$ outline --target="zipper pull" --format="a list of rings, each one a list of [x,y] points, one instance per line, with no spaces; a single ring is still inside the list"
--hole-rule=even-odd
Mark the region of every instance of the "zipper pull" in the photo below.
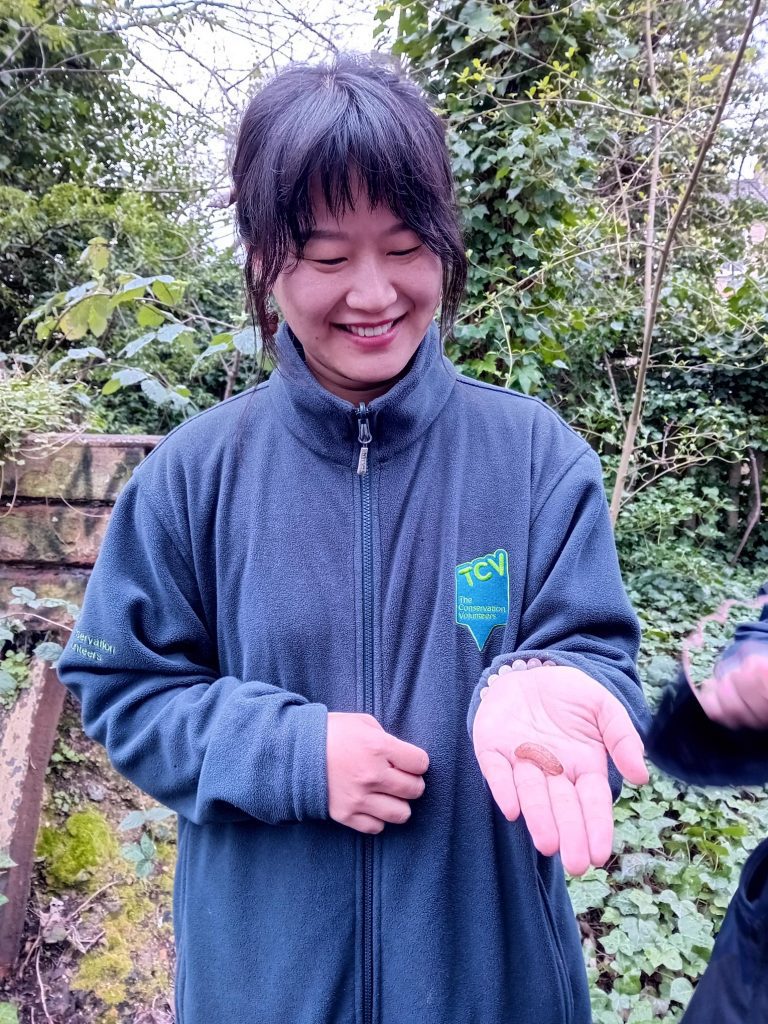
[[[357,468],[357,475],[361,476],[367,474],[368,447],[372,440],[368,419],[368,411],[365,403],[360,402],[356,414],[358,421],[358,442],[361,446],[359,456]]]

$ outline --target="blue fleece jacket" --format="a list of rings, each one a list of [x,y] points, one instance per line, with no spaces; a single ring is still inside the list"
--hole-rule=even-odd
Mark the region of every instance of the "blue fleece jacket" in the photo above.
[[[139,467],[117,502],[75,631],[58,666],[62,681],[81,699],[85,731],[105,745],[115,768],[180,815],[174,908],[178,952],[177,1023],[297,1024],[585,1024],[591,1017],[580,943],[559,860],[537,855],[523,822],[507,823],[495,806],[473,755],[465,720],[487,671],[514,657],[541,655],[584,670],[617,695],[640,727],[646,712],[634,667],[639,630],[621,584],[597,458],[583,441],[539,401],[457,376],[442,354],[433,324],[403,380],[357,415],[353,406],[324,390],[309,373],[287,327],[280,328],[281,369],[259,388],[207,411],[175,430]],[[388,732],[427,749],[426,790],[407,823],[367,838],[327,818],[326,710],[371,712]]]

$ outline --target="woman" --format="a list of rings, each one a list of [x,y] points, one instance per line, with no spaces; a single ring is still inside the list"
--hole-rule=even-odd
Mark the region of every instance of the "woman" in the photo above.
[[[278,75],[251,101],[241,127],[232,171],[251,308],[279,363],[268,382],[193,419],[167,437],[138,470],[117,503],[74,638],[60,662],[60,677],[82,701],[85,730],[105,745],[116,768],[180,815],[174,912],[178,951],[177,1022],[199,1024],[215,1019],[266,1024],[469,1024],[585,1024],[591,1017],[579,941],[561,866],[578,873],[609,856],[612,824],[607,754],[633,782],[646,779],[638,732],[646,711],[633,667],[639,632],[619,577],[597,459],[585,443],[538,401],[459,377],[444,356],[434,315],[440,303],[443,336],[457,313],[466,272],[443,126],[415,87],[382,62],[342,56],[331,66],[292,66]],[[273,339],[268,297],[274,297],[284,320]]]

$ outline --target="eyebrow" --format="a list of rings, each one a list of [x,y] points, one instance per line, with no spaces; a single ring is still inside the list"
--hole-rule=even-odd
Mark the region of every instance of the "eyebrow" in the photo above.
[[[311,232],[308,240],[348,240],[349,236],[343,232],[330,231],[325,229],[316,229]],[[398,221],[382,233],[386,236],[393,235],[405,231],[413,230],[402,221]]]

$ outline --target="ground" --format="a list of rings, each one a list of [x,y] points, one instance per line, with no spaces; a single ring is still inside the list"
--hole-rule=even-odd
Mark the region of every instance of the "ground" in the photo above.
[[[172,981],[174,958],[171,919],[171,896],[175,849],[175,823],[145,795],[113,771],[103,750],[83,735],[76,706],[68,697],[48,773],[37,847],[39,856],[33,878],[22,948],[16,972],[0,985],[0,1004],[11,1003],[17,1008],[20,1024],[172,1024]]]

